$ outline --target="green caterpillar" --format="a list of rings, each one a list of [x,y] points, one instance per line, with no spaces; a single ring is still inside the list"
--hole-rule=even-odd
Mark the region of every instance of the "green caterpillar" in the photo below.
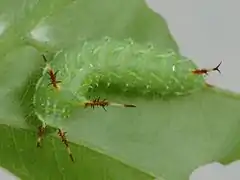
[[[43,129],[47,125],[56,128],[64,127],[63,123],[63,119],[67,119],[71,114],[73,110],[81,108],[80,104],[89,101],[88,94],[92,92],[102,92],[119,94],[122,96],[138,96],[144,98],[154,97],[155,98],[170,97],[185,95],[197,90],[201,89],[205,86],[205,82],[202,76],[192,75],[191,70],[197,67],[192,61],[184,59],[173,52],[160,53],[152,46],[138,44],[130,40],[119,41],[107,38],[96,41],[88,41],[81,45],[57,53],[50,64],[51,68],[59,72],[56,79],[61,80],[60,89],[58,92],[52,90],[48,85],[50,82],[47,66],[36,86],[36,90],[34,98],[35,113],[43,123]],[[61,134],[60,129],[58,134]]]

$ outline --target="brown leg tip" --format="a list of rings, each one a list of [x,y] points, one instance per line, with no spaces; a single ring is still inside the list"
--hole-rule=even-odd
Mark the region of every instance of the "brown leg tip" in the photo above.
[[[124,107],[136,107],[136,105],[129,105],[125,104]]]
[[[70,155],[69,155],[72,162],[75,162],[73,157],[71,153]]]
[[[38,141],[36,147],[39,148],[41,147],[41,145]]]

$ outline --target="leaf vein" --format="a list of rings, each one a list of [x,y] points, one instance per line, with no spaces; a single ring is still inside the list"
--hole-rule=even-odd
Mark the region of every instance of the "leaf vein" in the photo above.
[[[31,179],[35,179],[36,178],[32,177],[31,176],[28,169],[27,168],[25,163],[22,157],[21,153],[19,153],[19,149],[17,144],[14,132],[12,126],[10,129],[11,136],[14,146],[16,152],[18,156],[20,161],[21,161],[23,169],[24,169],[24,173],[21,169],[21,173],[22,173],[28,176],[29,177],[31,177]]]
[[[65,180],[66,179],[64,174],[61,170],[60,165],[57,159],[58,159],[57,153],[54,153],[54,158],[57,165],[57,168],[59,172],[62,176],[63,180]],[[51,143],[53,147],[53,150],[56,151],[57,149],[53,139],[51,139]]]

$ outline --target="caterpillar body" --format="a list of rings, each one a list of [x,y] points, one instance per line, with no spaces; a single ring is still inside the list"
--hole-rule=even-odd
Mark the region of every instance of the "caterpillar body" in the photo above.
[[[105,38],[94,41],[87,41],[83,44],[70,49],[66,49],[56,54],[50,64],[53,69],[58,70],[58,78],[61,82],[61,91],[52,91],[49,86],[49,79],[46,67],[36,86],[36,90],[34,98],[35,113],[42,122],[44,127],[47,125],[56,128],[63,127],[63,119],[67,119],[71,114],[74,109],[81,108],[80,104],[89,101],[88,96],[89,92],[98,92],[102,91],[113,94],[120,94],[123,96],[140,96],[144,98],[151,97],[159,98],[164,97],[171,97],[189,94],[194,91],[202,89],[205,85],[204,77],[193,75],[190,71],[196,67],[192,61],[183,58],[173,52],[159,53],[159,50],[153,47],[153,46],[138,44],[129,39],[121,41],[109,38]]]

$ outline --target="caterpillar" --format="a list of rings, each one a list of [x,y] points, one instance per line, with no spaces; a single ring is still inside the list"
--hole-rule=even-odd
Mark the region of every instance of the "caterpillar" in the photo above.
[[[107,100],[101,101],[99,99],[91,100],[87,98],[89,93],[93,92],[99,92],[103,91],[107,93],[116,94],[123,96],[138,96],[144,98],[152,97],[157,98],[169,97],[169,98],[188,94],[201,89],[205,86],[204,77],[193,75],[192,70],[196,68],[195,64],[191,61],[171,51],[163,53],[152,45],[146,45],[135,43],[132,39],[124,40],[116,40],[107,37],[102,39],[93,41],[87,41],[80,45],[68,49],[62,50],[55,54],[53,60],[49,63],[52,69],[58,70],[58,78],[61,79],[61,91],[52,91],[49,86],[49,64],[43,71],[42,75],[36,85],[36,89],[33,101],[36,115],[42,123],[39,134],[38,143],[38,147],[43,136],[44,129],[47,125],[56,128],[61,139],[68,148],[68,144],[64,132],[59,128],[64,128],[63,122],[70,117],[73,111],[82,107],[93,107],[96,105],[104,107],[109,104],[113,105],[122,106],[118,103],[109,103]],[[137,107],[134,105],[126,105],[122,104],[123,107]],[[70,150],[68,150],[71,159],[73,159]]]

